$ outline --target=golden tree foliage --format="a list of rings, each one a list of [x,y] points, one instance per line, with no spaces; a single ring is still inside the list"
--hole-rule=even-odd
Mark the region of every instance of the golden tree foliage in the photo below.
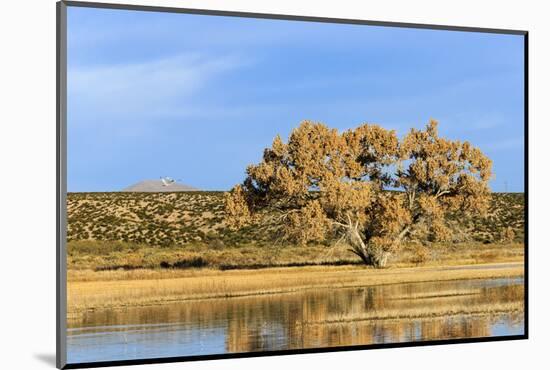
[[[320,204],[316,199],[301,209],[288,214],[288,219],[284,226],[284,230],[283,230],[288,237],[302,244],[304,244],[310,241],[320,241],[324,240],[330,227],[330,222]]]
[[[355,253],[367,264],[381,267],[385,265],[389,256],[398,249],[402,240],[419,225],[428,226],[433,240],[447,240],[450,231],[445,224],[445,216],[450,212],[460,212],[466,216],[487,210],[490,192],[488,182],[492,176],[490,160],[478,149],[465,142],[447,140],[438,136],[437,122],[431,120],[424,131],[413,129],[400,141],[395,132],[376,125],[366,124],[341,133],[322,124],[305,121],[291,133],[286,144],[278,135],[270,148],[266,148],[261,163],[247,167],[247,176],[242,185],[238,185],[225,197],[229,224],[238,228],[248,223],[260,210],[272,210],[283,215],[281,229],[288,238],[297,242],[320,241],[335,232],[341,232]]]
[[[225,211],[228,217],[227,218],[228,226],[232,229],[238,229],[244,226],[251,220],[251,216],[245,197],[242,186],[238,185],[233,188],[232,193],[225,193]]]

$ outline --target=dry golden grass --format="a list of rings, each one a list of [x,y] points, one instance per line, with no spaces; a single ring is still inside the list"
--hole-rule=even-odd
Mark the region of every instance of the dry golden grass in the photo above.
[[[332,247],[320,245],[296,246],[277,246],[265,247],[250,245],[231,247],[215,248],[203,245],[189,245],[182,247],[171,247],[161,248],[121,242],[103,241],[82,241],[78,242],[70,242],[68,246],[68,271],[78,270],[157,269],[164,267],[187,269],[201,267],[224,269],[231,269],[302,266],[309,265],[351,265],[360,263],[359,258],[350,252],[345,244]],[[397,267],[423,265],[427,266],[452,265],[497,262],[518,262],[523,260],[525,246],[521,243],[488,244],[476,243],[463,243],[461,244],[434,244],[427,248],[427,253],[419,264],[416,245],[407,245],[392,257],[388,264]]]
[[[409,282],[417,282],[508,277],[522,277],[524,272],[523,265],[519,264],[510,265],[488,264],[474,267],[453,268],[429,267],[397,268],[378,270],[354,266],[324,266],[289,268],[274,268],[258,270],[241,270],[223,271],[206,269],[184,270],[149,270],[88,272],[82,271],[69,273],[68,286],[68,313],[74,316],[87,310],[163,304],[194,299],[202,299],[283,293],[315,288],[331,288],[382,285]]]

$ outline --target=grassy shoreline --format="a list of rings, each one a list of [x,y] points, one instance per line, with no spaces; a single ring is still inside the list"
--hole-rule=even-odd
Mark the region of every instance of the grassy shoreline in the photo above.
[[[68,271],[92,270],[96,272],[100,271],[157,269],[170,270],[181,270],[209,268],[223,270],[258,269],[285,267],[326,266],[360,265],[360,259],[349,251],[349,247],[343,244],[334,246],[318,245],[299,246],[291,245],[274,245],[267,247],[251,244],[242,245],[235,247],[218,247],[214,245],[195,244],[182,246],[161,247],[114,241],[80,241],[68,243]],[[510,262],[522,259],[525,249],[523,243],[432,243],[429,247],[416,244],[404,245],[402,249],[391,257],[390,266],[407,267],[419,265],[430,265],[471,264],[497,262]]]
[[[189,300],[195,300],[289,293],[311,289],[360,287],[404,283],[516,277],[524,277],[524,266],[520,261],[516,263],[504,263],[390,268],[379,270],[355,266],[325,266],[274,268],[268,268],[260,270],[234,270],[224,271],[213,269],[171,270],[145,270],[88,272],[85,279],[81,272],[70,271],[68,282],[68,316],[74,318],[88,311],[169,304]]]

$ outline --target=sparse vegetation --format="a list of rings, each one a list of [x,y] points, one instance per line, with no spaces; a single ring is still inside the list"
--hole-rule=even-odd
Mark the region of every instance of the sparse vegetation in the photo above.
[[[223,202],[224,192],[180,192],[176,193],[68,193],[68,230],[69,254],[87,254],[98,248],[108,251],[135,249],[142,245],[146,245],[152,248],[165,247],[184,249],[199,245],[215,249],[248,246],[267,247],[284,244],[270,236],[274,222],[268,214],[251,226],[234,231],[227,227]],[[498,241],[502,239],[502,231],[510,229],[514,234],[511,242],[520,243],[524,236],[524,193],[493,193],[491,198],[487,215],[464,219],[455,214],[448,215],[448,223],[451,230],[451,241],[445,243],[450,246],[468,243],[485,243],[489,240]],[[411,236],[423,243],[429,242],[420,236]],[[112,223],[104,222],[106,216]],[[106,238],[106,230],[112,238]],[[325,244],[336,243],[335,239]]]
[[[164,193],[68,193],[68,241],[94,240],[101,241],[125,241],[137,244],[146,244],[153,247],[180,246],[199,243],[220,247],[226,244],[232,246],[254,242],[260,244],[266,241],[266,226],[246,228],[237,232],[231,232],[226,226],[223,205],[223,192],[186,192]]]
[[[504,242],[509,242],[513,241],[515,237],[515,233],[512,227],[509,226],[502,230],[501,235],[501,241]]]

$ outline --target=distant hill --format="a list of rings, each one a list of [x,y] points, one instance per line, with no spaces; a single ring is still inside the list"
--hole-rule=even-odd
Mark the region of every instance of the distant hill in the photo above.
[[[116,193],[68,193],[68,240],[120,240],[157,246],[182,245],[187,243],[220,241],[227,245],[245,244],[251,242],[261,242],[271,246],[273,225],[278,224],[277,218],[268,213],[256,224],[245,227],[238,231],[232,231],[226,226],[223,197],[225,193],[208,191],[190,192],[175,190],[159,185],[163,188],[156,193],[151,190],[132,190]],[[457,215],[449,217],[454,239],[458,242],[465,241],[488,242],[497,241],[503,229],[511,227],[515,233],[517,242],[522,240],[524,231],[524,194],[494,193],[487,217],[476,217],[472,219],[465,219]]]
[[[195,191],[200,190],[193,187],[175,182],[166,186],[160,179],[158,180],[144,180],[130,186],[122,190],[124,192],[172,192],[191,191]]]

